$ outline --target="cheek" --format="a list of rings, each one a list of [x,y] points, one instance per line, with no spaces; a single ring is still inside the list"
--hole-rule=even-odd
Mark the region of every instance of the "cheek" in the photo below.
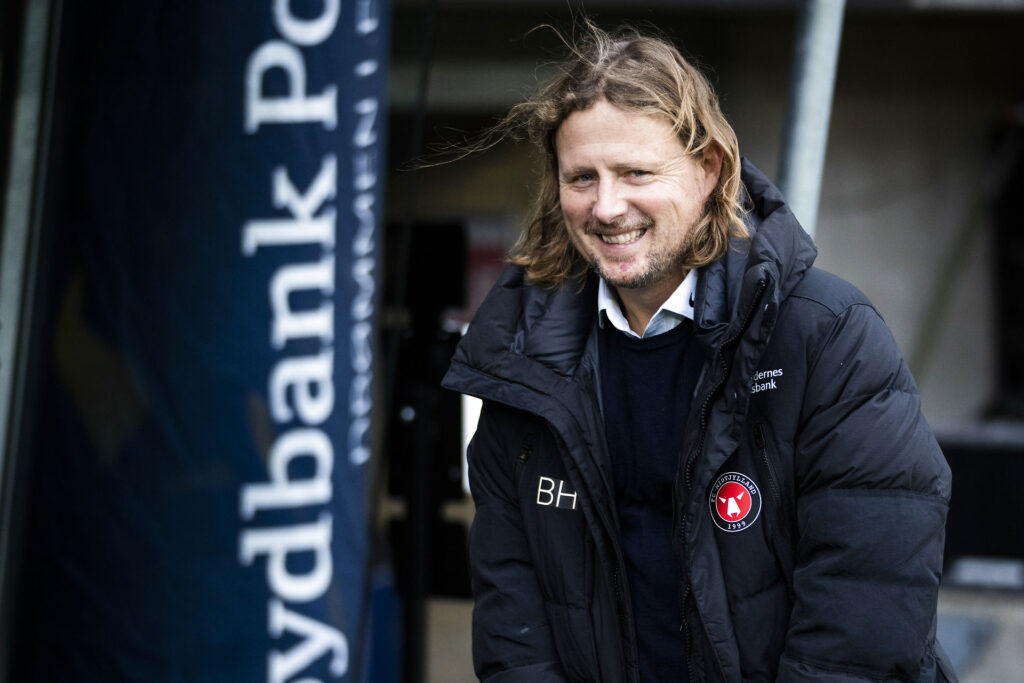
[[[589,214],[589,207],[587,201],[574,193],[562,192],[560,195],[560,205],[562,214],[566,223],[571,226],[577,226],[586,221]]]
[[[695,186],[688,192],[678,192],[671,202],[671,210],[679,219],[692,220],[695,216],[699,216],[703,211],[704,202],[702,189]]]

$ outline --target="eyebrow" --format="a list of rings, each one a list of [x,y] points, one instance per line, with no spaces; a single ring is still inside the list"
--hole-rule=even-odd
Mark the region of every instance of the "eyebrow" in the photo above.
[[[646,170],[655,171],[665,166],[667,162],[664,160],[634,160],[616,163],[608,168],[615,172],[620,172],[639,169]],[[560,177],[570,177],[585,173],[596,173],[596,168],[591,165],[576,165],[557,172]]]
[[[559,170],[558,175],[561,177],[571,177],[585,173],[595,173],[595,168],[588,166],[573,166],[563,170]]]
[[[611,168],[616,171],[625,171],[639,169],[655,169],[663,165],[663,162],[649,160],[647,161],[637,161],[620,163],[613,166]]]

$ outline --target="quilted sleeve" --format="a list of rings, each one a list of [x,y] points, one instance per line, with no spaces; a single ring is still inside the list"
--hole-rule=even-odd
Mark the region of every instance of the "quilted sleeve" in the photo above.
[[[795,450],[795,473],[797,492],[797,546],[793,584],[795,601],[779,673],[779,681],[940,680],[934,639],[936,606],[942,562],[945,522],[951,486],[950,470],[920,410],[917,389],[887,327],[872,306],[856,304],[839,314],[823,336],[810,370]]]
[[[565,681],[554,644],[534,570],[529,546],[524,534],[515,485],[514,470],[521,433],[517,439],[515,423],[501,407],[485,402],[476,434],[469,447],[470,486],[476,506],[476,512],[470,535],[470,553],[472,586],[475,602],[473,617],[473,653],[475,670],[480,679],[489,683],[561,683]]]

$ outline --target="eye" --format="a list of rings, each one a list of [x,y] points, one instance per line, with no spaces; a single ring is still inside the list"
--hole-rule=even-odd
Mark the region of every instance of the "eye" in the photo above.
[[[595,177],[595,175],[591,173],[581,173],[572,177],[570,181],[574,183],[586,183],[592,181]]]
[[[643,170],[636,169],[628,171],[628,175],[631,177],[640,177],[645,176],[650,174],[650,172]]]

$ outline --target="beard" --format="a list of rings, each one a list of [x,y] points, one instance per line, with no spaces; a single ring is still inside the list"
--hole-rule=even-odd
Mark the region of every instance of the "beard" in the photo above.
[[[610,272],[605,272],[597,258],[586,250],[577,249],[593,271],[614,288],[637,289],[646,288],[671,275],[685,273],[685,265],[692,253],[693,239],[693,231],[691,227],[680,242],[668,248],[648,252],[645,269],[629,277],[622,277]],[[592,218],[584,224],[585,234],[595,234],[613,229],[618,232],[628,232],[641,229],[649,230],[655,227],[655,221],[647,214],[640,213],[609,223],[602,223]]]

